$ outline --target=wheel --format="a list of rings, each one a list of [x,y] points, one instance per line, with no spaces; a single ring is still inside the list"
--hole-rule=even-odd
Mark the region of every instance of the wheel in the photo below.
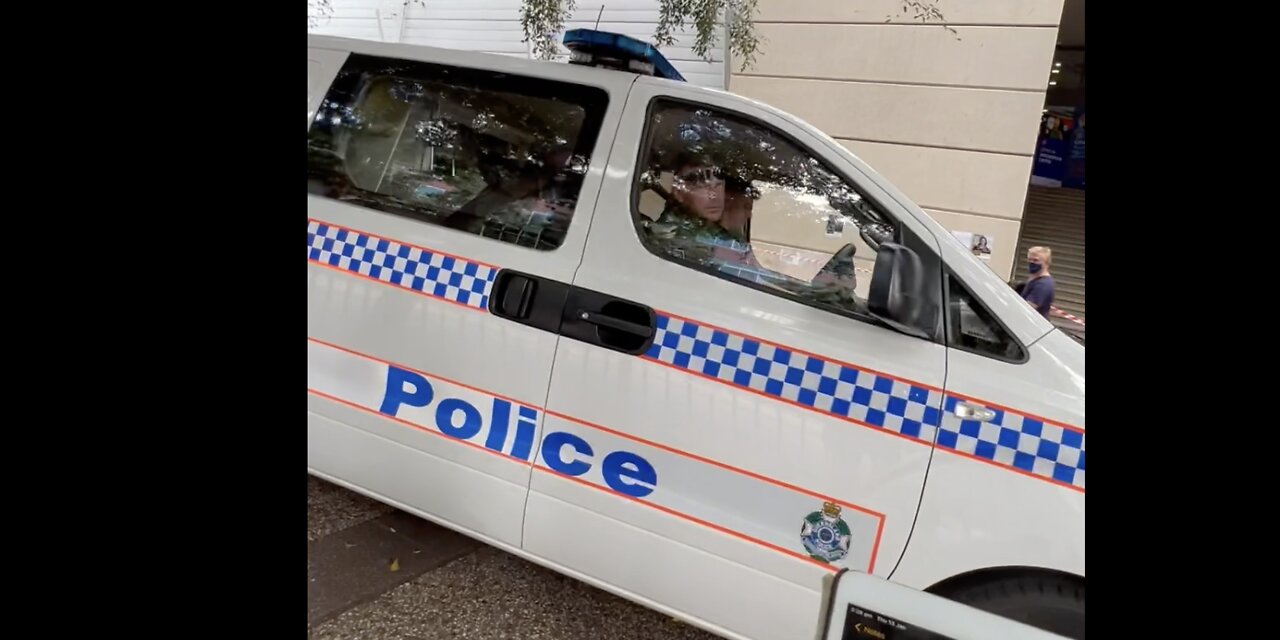
[[[1085,587],[1083,581],[1066,576],[1043,574],[1025,574],[957,585],[951,589],[944,589],[938,594],[953,600],[1076,640],[1083,640],[1085,636]]]

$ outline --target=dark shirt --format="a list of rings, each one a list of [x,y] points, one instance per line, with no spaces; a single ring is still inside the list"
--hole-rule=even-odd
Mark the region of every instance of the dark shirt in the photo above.
[[[1034,305],[1041,314],[1048,317],[1054,298],[1055,285],[1052,276],[1047,276],[1029,280],[1022,288],[1021,293],[1022,297]]]

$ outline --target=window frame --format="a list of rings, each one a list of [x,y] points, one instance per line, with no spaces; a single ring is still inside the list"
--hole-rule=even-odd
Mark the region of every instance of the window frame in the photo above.
[[[610,92],[602,87],[559,79],[545,78],[476,67],[374,54],[352,52],[345,58],[332,79],[323,89],[318,106],[308,125],[308,151],[312,149],[310,139],[324,111],[324,104],[331,102],[336,91],[349,98],[341,103],[344,107],[360,103],[370,89],[363,76],[371,74],[370,69],[381,65],[398,67],[407,70],[383,75],[412,81],[431,82],[482,93],[491,92],[514,94],[522,97],[559,102],[583,109],[583,124],[577,134],[572,157],[586,157],[589,165],[597,150],[607,117],[611,99]],[[353,186],[363,196],[360,202],[342,200],[309,190],[309,194],[329,201],[402,218],[441,229],[451,229],[467,235],[495,241],[505,245],[547,253],[561,249],[582,207],[593,207],[594,203],[581,200],[581,185],[575,197],[573,212],[565,226],[565,236],[554,247],[539,247],[509,242],[498,237],[457,229],[441,224],[438,218],[423,210],[407,206],[400,207],[387,203],[371,204],[388,195]]]
[[[756,116],[732,108],[672,95],[658,95],[650,98],[645,110],[644,128],[633,164],[629,214],[636,240],[647,252],[663,261],[819,311],[899,333],[896,329],[871,314],[862,314],[817,305],[777,291],[764,285],[725,273],[718,269],[682,260],[671,255],[659,252],[646,243],[640,223],[639,201],[642,190],[641,177],[644,173],[641,168],[646,166],[654,134],[652,119],[657,108],[664,104],[682,105],[699,109],[707,109],[737,118],[771,133],[820,163],[821,167],[843,181],[891,221],[894,227],[893,241],[919,252],[926,275],[939,290],[941,302],[946,303],[945,281],[941,257],[916,233],[878,199],[867,194],[858,181],[851,178],[848,173],[835,167],[830,159],[788,133]],[[929,342],[946,346],[945,309],[940,309]]]
[[[1030,359],[1030,350],[1008,327],[1000,316],[992,312],[951,269],[945,267],[943,276],[944,294],[944,321],[947,347],[975,355],[1006,363],[1017,365],[1026,364]],[[975,304],[977,309],[993,320],[1000,331],[1018,348],[1018,358],[1011,358],[977,350],[963,345],[959,339],[960,329],[960,313],[952,313],[952,282],[957,283],[967,296],[972,308]]]

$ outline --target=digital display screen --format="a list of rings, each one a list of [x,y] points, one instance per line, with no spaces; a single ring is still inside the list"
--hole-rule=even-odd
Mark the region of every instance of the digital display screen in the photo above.
[[[847,611],[842,640],[955,640],[948,636],[914,625],[910,625],[899,620],[850,604]]]

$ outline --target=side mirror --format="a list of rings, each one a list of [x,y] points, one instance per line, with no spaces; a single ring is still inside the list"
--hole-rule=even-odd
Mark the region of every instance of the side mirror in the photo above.
[[[862,239],[868,246],[874,250],[878,250],[881,245],[892,240],[893,236],[893,230],[883,225],[868,223],[859,226],[859,234]]]
[[[868,295],[868,311],[897,330],[912,336],[928,339],[932,335],[925,322],[928,305],[923,289],[924,275],[921,260],[915,252],[905,246],[890,242],[884,242],[878,247],[876,260]]]

